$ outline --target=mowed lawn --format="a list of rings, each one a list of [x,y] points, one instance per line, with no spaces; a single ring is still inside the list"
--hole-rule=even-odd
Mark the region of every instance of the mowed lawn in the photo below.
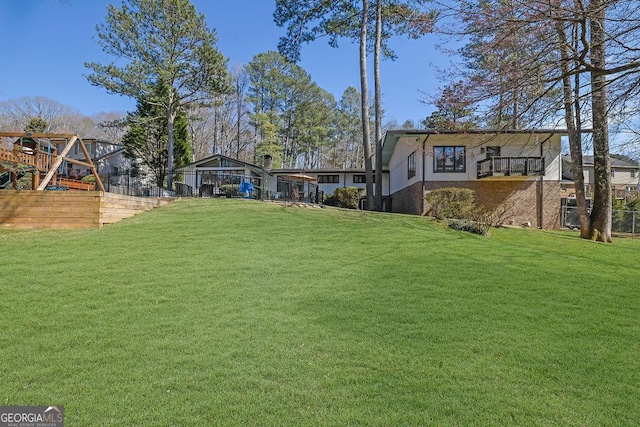
[[[63,405],[68,426],[311,425],[558,425],[603,426],[637,425],[640,420],[640,239],[617,239],[611,246],[581,240],[574,234],[534,230],[495,229],[488,238],[447,229],[444,225],[419,217],[324,209],[309,209],[243,200],[184,200],[100,229],[76,231],[0,230],[0,405]]]

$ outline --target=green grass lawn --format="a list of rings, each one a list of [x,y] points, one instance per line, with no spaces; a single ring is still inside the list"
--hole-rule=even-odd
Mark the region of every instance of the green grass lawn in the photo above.
[[[618,239],[611,246],[580,240],[576,234],[530,230],[495,229],[488,238],[454,230],[419,217],[324,209],[305,209],[244,200],[184,200],[100,229],[77,231],[0,231],[0,405],[63,405],[68,426],[122,425],[552,425],[609,426],[638,425],[640,412],[640,239]]]

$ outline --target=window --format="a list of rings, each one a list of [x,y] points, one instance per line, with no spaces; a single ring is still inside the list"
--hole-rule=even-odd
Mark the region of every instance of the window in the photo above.
[[[465,146],[434,146],[434,172],[445,172],[462,173],[466,172],[466,167]]]
[[[611,173],[611,177],[615,177],[615,172],[612,168]]]
[[[408,176],[407,174],[408,180],[416,175],[416,152],[414,151],[413,153],[409,155],[407,160]]]
[[[318,183],[339,183],[339,175],[318,175]]]
[[[637,173],[638,172],[634,169],[633,168],[630,172],[630,176],[631,178],[635,178]]]
[[[353,177],[353,183],[356,184],[362,184],[366,183],[366,175],[362,174],[354,174]],[[375,173],[373,176],[373,181],[375,184]]]

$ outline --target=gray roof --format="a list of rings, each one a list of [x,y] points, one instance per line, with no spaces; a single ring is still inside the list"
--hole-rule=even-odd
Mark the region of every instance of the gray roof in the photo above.
[[[612,157],[611,156],[610,161],[612,167],[633,168],[639,168],[638,164],[635,164],[631,162]],[[583,155],[583,165],[592,166],[594,165],[594,155]],[[571,162],[571,158],[569,154],[564,154],[562,159],[566,162]]]

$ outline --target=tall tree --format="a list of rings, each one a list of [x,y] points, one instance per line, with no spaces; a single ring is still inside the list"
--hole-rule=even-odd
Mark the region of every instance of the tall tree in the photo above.
[[[259,138],[256,144],[256,149],[261,156],[267,154],[271,155],[275,162],[280,162],[283,167],[293,167],[298,161],[307,166],[318,163],[320,146],[326,143],[329,135],[335,101],[332,96],[313,82],[310,75],[299,66],[289,61],[278,52],[265,52],[255,56],[247,66],[250,85],[248,90],[249,100],[254,106],[253,120],[256,125]]]
[[[275,23],[280,26],[287,26],[287,35],[280,40],[279,50],[290,59],[296,61],[300,58],[301,45],[328,34],[330,45],[337,46],[337,40],[342,37],[360,41],[360,60],[361,104],[363,136],[363,150],[367,187],[367,207],[372,210],[374,206],[381,207],[381,186],[382,116],[381,91],[379,65],[381,56],[393,57],[393,52],[388,46],[386,42],[392,35],[405,34],[416,37],[430,30],[435,16],[431,13],[423,13],[419,7],[427,2],[423,0],[376,0],[374,7],[370,7],[369,0],[343,0],[331,2],[323,0],[276,0]],[[378,190],[376,200],[373,196],[373,167],[371,163],[371,138],[369,124],[367,54],[370,48],[374,50],[374,75],[376,124],[375,129],[377,134],[375,148],[378,165],[376,169]],[[375,25],[374,38],[367,37],[372,25]]]
[[[128,115],[126,122],[128,129],[122,140],[125,150],[125,155],[132,160],[136,168],[143,172],[151,172],[157,185],[162,188],[168,177],[169,170],[167,166],[168,156],[168,139],[164,108],[143,99],[138,101],[136,112]],[[173,163],[174,167],[179,167],[189,163],[191,159],[191,145],[189,141],[188,122],[185,112],[179,112],[175,119],[173,129],[173,140],[175,145]],[[167,89],[158,86],[156,91],[160,92]]]
[[[45,133],[48,127],[48,123],[43,118],[39,117],[35,117],[30,119],[27,125],[25,126],[24,131],[26,132],[39,133]]]
[[[331,162],[331,167],[354,168],[364,168],[362,149],[363,151],[362,138],[360,94],[355,87],[348,87],[344,92],[337,106],[337,112],[335,117],[334,152]]]
[[[572,71],[578,68],[577,62],[571,59],[571,55],[568,46],[572,46],[576,51],[578,42],[576,22],[571,24],[568,32],[563,19],[556,19],[555,28],[558,39],[558,45],[560,56],[560,66],[562,78],[562,98],[564,110],[564,118],[567,129],[572,167],[572,175],[574,182],[578,220],[580,227],[581,238],[590,238],[590,224],[586,198],[583,168],[577,165],[583,165],[582,125],[580,94],[580,73],[575,73],[572,80]]]
[[[608,113],[606,63],[606,47],[607,39],[605,13],[607,6],[605,0],[591,0],[589,4],[590,57],[593,68],[591,72],[591,89],[594,157],[594,196],[591,217],[590,239],[606,242],[611,242],[612,209],[611,177],[611,169],[609,151]]]
[[[211,106],[190,109],[189,116],[195,155],[198,160],[213,153],[233,157],[250,162],[254,161],[253,145],[254,139],[249,116],[250,108],[247,98],[248,74],[243,66],[235,66],[230,73],[230,92],[219,96]]]
[[[361,93],[360,91],[363,138],[362,143],[365,168],[367,205],[369,209],[373,209],[373,171],[370,153],[371,147],[371,138],[369,126],[369,113],[367,63],[367,58],[369,14],[369,4],[368,0],[340,0],[333,2],[318,0],[307,1],[303,0],[276,0],[276,10],[274,14],[274,20],[278,26],[287,26],[287,35],[280,40],[278,48],[280,52],[292,61],[299,61],[302,44],[310,42],[321,36],[328,35],[332,46],[336,46],[338,38],[348,33],[353,36],[355,31],[360,42],[359,56]]]
[[[225,57],[217,50],[215,32],[207,27],[204,15],[198,15],[194,6],[187,0],[124,0],[121,8],[109,5],[105,23],[97,26],[98,43],[106,53],[125,61],[125,65],[119,66],[114,62],[107,65],[91,62],[84,65],[93,72],[86,77],[93,85],[104,87],[108,92],[145,100],[161,107],[164,112],[168,138],[167,157],[167,187],[172,188],[174,157],[174,125],[177,115],[188,107],[210,102],[215,96],[228,90],[228,82]],[[162,97],[158,97],[154,87],[157,83],[168,89]]]
[[[453,10],[455,15],[463,24],[461,29],[447,21],[443,21],[444,32],[461,36],[467,42],[459,49],[462,59],[462,68],[454,72],[455,84],[461,81],[466,91],[466,100],[474,102],[480,107],[485,126],[498,129],[520,129],[538,125],[550,117],[549,109],[555,110],[558,92],[554,87],[545,84],[545,78],[554,68],[558,57],[553,49],[549,49],[548,24],[543,26],[533,18],[534,10],[519,0],[479,0],[468,2],[462,1],[448,3],[459,6]]]
[[[256,144],[256,154],[261,157],[268,154],[272,156],[275,164],[279,162],[284,166],[286,159],[286,152],[280,139],[280,135],[282,127],[282,114],[284,110],[286,87],[287,81],[292,72],[291,65],[284,57],[276,52],[270,51],[255,55],[246,67],[249,80],[248,99],[253,106],[252,121],[256,128],[257,139]]]
[[[362,8],[360,20],[360,43],[359,47],[360,57],[361,109],[361,119],[363,135],[363,151],[365,167],[365,172],[367,203],[368,210],[373,210],[375,206],[374,193],[374,186],[373,169],[370,151],[371,147],[370,136],[369,108],[368,91],[367,56],[368,21],[369,13],[369,4],[368,0],[362,0]]]
[[[469,98],[469,93],[470,89],[465,85],[463,81],[459,81],[447,85],[443,88],[440,94],[432,102],[437,109],[422,122],[426,128],[437,129],[469,129],[477,126],[475,118],[473,116],[474,107],[473,103]]]
[[[383,115],[382,108],[382,95],[380,66],[382,50],[383,34],[383,0],[375,0],[375,20],[376,26],[374,48],[374,95],[375,117],[375,177],[374,181],[375,191],[375,209],[382,212],[382,168],[383,164],[382,159],[382,137],[383,139],[382,126]]]
[[[380,67],[381,57],[395,58],[393,51],[389,48],[386,42],[392,35],[399,35],[417,38],[432,31],[436,16],[433,11],[423,11],[422,6],[427,2],[423,0],[376,0],[375,7],[375,24],[376,28],[374,46],[374,65],[375,145],[375,156],[376,160],[375,175],[375,207],[377,211],[382,211],[382,164],[383,124],[382,91]]]
[[[512,106],[509,119],[513,126],[525,123],[529,126],[544,125],[564,117],[569,135],[576,186],[580,186],[582,173],[581,154],[586,148],[581,142],[582,122],[588,120],[593,130],[594,166],[595,172],[593,209],[586,227],[586,206],[581,204],[581,188],[577,189],[583,237],[605,242],[611,241],[611,194],[608,126],[611,112],[615,112],[622,117],[631,97],[639,93],[640,53],[636,47],[640,34],[640,10],[629,2],[614,0],[483,0],[472,2],[462,1],[448,3],[462,5],[459,15],[463,17],[465,35],[472,34],[466,49],[472,59],[467,65],[483,64],[482,73],[469,73],[471,85],[487,95],[481,100],[497,99],[500,106],[505,105],[502,101],[506,98]],[[505,67],[483,65],[504,63],[505,52],[513,53],[518,72],[504,74]],[[582,84],[581,75],[588,75],[589,85]],[[494,111],[509,111],[498,108]]]

